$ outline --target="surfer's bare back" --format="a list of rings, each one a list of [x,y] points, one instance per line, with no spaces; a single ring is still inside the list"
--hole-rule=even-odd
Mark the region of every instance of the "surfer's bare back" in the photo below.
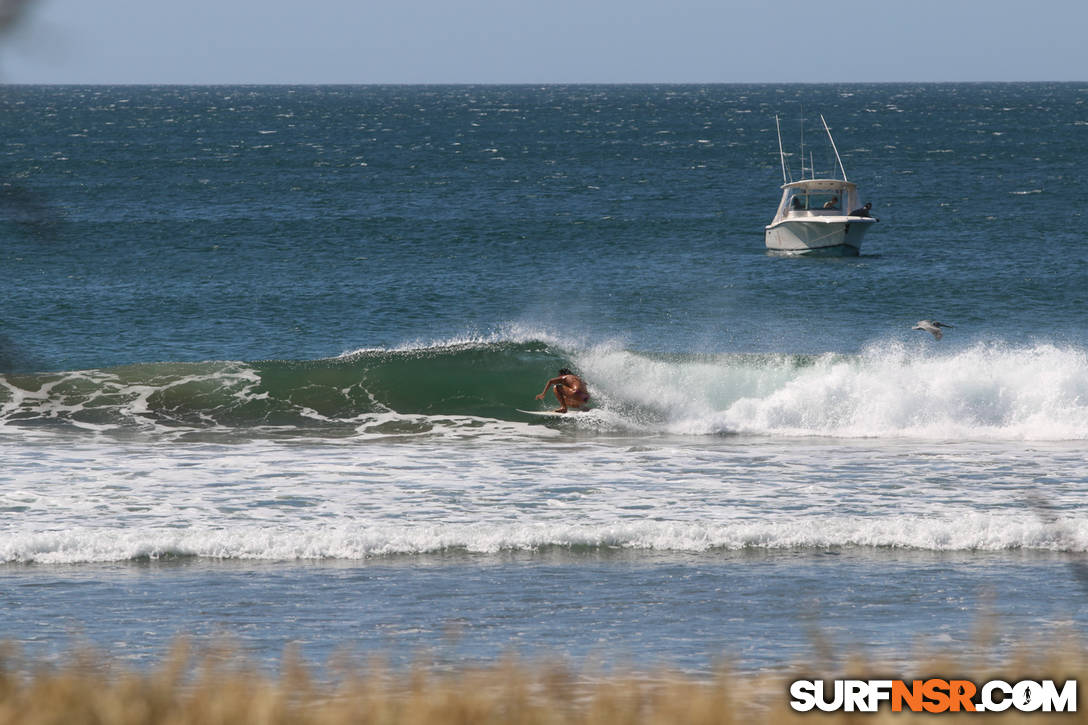
[[[566,413],[569,408],[579,409],[588,403],[590,396],[586,385],[582,379],[566,368],[561,368],[559,372],[559,376],[549,380],[541,393],[536,396],[536,400],[543,400],[550,387],[554,386],[554,391],[560,407],[553,412]]]

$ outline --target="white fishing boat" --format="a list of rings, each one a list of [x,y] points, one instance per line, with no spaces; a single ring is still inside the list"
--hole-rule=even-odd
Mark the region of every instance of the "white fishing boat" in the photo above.
[[[765,243],[768,250],[790,254],[818,254],[856,256],[859,252],[864,234],[878,220],[870,215],[871,204],[860,204],[857,185],[849,181],[828,126],[821,115],[822,121],[843,178],[816,178],[810,163],[810,178],[805,178],[803,140],[801,180],[793,181],[782,145],[781,132],[776,115],[776,121],[783,178],[782,197],[773,221],[765,227]]]

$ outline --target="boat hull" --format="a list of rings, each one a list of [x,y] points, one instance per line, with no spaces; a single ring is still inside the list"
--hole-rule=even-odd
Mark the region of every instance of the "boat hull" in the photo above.
[[[798,220],[785,220],[765,227],[765,241],[767,250],[791,254],[816,254],[854,256],[859,254],[863,238],[870,225],[876,222],[875,218],[853,217],[834,221]]]

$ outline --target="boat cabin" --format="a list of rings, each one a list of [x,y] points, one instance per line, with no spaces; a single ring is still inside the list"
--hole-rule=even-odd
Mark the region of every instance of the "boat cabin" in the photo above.
[[[855,183],[834,179],[808,179],[782,185],[784,192],[776,218],[786,218],[848,215],[850,211],[859,208],[857,189]]]

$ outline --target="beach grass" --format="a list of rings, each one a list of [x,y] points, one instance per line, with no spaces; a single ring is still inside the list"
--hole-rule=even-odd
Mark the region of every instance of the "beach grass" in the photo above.
[[[660,724],[719,725],[747,723],[885,723],[926,716],[940,722],[979,721],[979,713],[912,714],[891,712],[887,705],[876,713],[800,713],[790,710],[789,682],[798,678],[887,677],[890,670],[858,656],[837,665],[835,673],[812,664],[773,673],[740,673],[724,668],[710,675],[691,675],[670,671],[595,674],[557,662],[530,662],[512,656],[484,666],[442,671],[424,667],[393,669],[376,660],[363,664],[331,663],[319,680],[297,656],[286,653],[276,674],[263,673],[226,645],[214,645],[198,652],[182,639],[155,666],[133,670],[86,649],[49,663],[27,661],[11,644],[0,647],[0,723],[135,725],[149,723],[176,725],[312,724],[413,725],[424,724],[581,725]],[[1067,638],[1060,646],[1022,647],[1004,662],[988,664],[950,654],[933,656],[908,676],[942,676],[984,681],[992,679],[1077,679],[1088,671],[1084,648]],[[1088,720],[1083,713],[1021,713],[1016,710],[982,716],[988,723],[1052,720],[1069,723]]]

